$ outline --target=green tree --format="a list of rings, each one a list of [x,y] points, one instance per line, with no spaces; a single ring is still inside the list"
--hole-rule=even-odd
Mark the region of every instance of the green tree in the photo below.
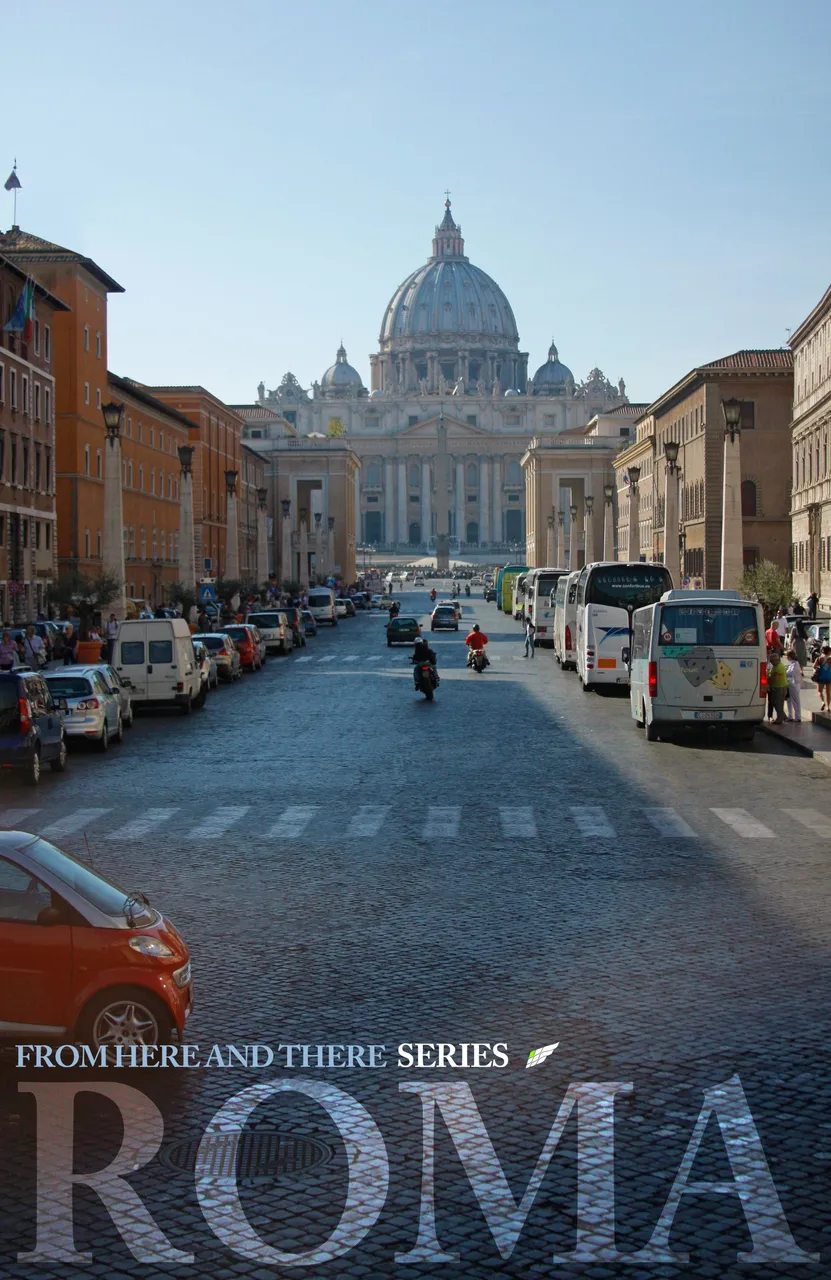
[[[188,620],[192,608],[198,607],[199,599],[196,589],[179,582],[167,586],[167,594],[169,602],[174,606],[178,605],[181,609],[182,616]]]
[[[96,614],[100,614],[118,595],[123,585],[114,574],[103,574],[99,577],[91,577],[73,569],[60,572],[57,582],[47,589],[47,602],[58,605],[64,612],[70,605],[78,616],[79,639],[87,639]]]
[[[746,595],[762,604],[768,617],[780,608],[787,608],[793,599],[793,583],[791,574],[770,560],[763,560],[746,569],[742,579],[741,588]]]

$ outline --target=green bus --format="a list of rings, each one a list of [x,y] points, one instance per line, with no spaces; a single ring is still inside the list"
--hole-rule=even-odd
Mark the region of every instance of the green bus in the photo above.
[[[498,608],[510,615],[512,614],[513,598],[513,585],[515,577],[527,571],[529,566],[522,564],[508,564],[499,571],[496,584],[497,598],[496,602]]]

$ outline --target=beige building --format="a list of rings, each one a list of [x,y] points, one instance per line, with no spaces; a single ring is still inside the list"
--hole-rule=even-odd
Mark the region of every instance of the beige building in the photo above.
[[[820,301],[791,337],[794,368],[792,437],[792,560],[795,594],[803,600],[815,591],[824,610],[831,608],[831,472],[829,468],[829,432],[831,428],[831,291],[829,287]]]
[[[638,497],[639,558],[667,563],[675,575],[691,580],[689,585],[716,588],[720,585],[723,470],[725,424],[721,402],[732,399],[740,400],[741,496],[744,565],[767,559],[788,568],[790,556],[790,441],[789,418],[793,384],[793,357],[788,349],[742,350],[694,369],[653,403],[638,422],[636,442],[615,459],[619,504],[618,538],[620,559],[630,558],[630,468],[639,466]],[[678,485],[678,528],[671,537],[665,526],[667,467],[666,442],[678,443],[678,458],[672,481]]]

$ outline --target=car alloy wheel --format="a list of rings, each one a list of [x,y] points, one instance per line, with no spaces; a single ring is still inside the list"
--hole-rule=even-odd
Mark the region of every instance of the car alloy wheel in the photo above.
[[[129,1048],[135,1046],[169,1043],[171,1038],[172,1020],[165,1004],[151,993],[129,988],[116,988],[92,998],[82,1017],[79,1028],[81,1040],[96,1049],[105,1048],[110,1065],[114,1062],[114,1050],[120,1046]]]
[[[41,765],[39,752],[35,749],[26,771],[25,778],[28,785],[35,786],[39,784],[41,775]]]
[[[66,739],[62,736],[59,746],[58,756],[50,762],[51,768],[54,772],[61,772],[65,771],[67,763],[67,750]]]
[[[99,750],[103,753],[107,752],[109,748],[109,730],[105,722],[102,729],[102,733],[97,745]]]

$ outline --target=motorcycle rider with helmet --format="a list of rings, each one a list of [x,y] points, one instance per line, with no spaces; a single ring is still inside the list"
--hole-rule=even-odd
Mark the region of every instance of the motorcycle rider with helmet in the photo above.
[[[438,686],[439,680],[437,669],[437,656],[424,636],[419,636],[414,643],[414,647],[411,661],[414,667],[414,688],[419,689],[419,666],[429,665],[434,688]]]
[[[470,667],[474,665],[474,655],[479,652],[483,653],[484,661],[485,666],[490,665],[489,661],[483,652],[488,642],[488,637],[482,632],[478,623],[477,623],[465,639],[465,643],[468,648],[467,666]]]

